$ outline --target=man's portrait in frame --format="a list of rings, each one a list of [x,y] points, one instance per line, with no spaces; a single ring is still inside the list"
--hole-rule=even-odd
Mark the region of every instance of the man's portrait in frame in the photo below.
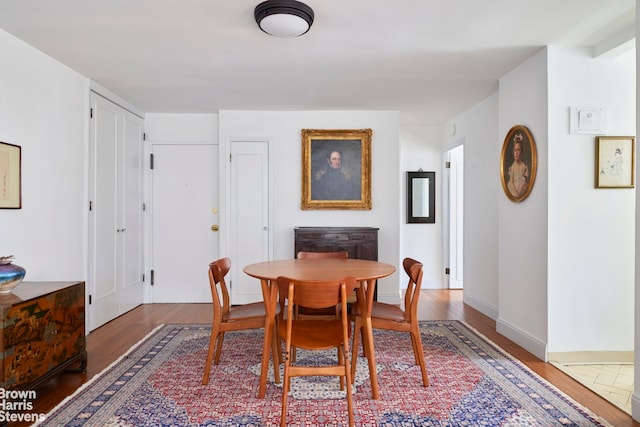
[[[303,154],[302,201],[302,209],[371,209],[370,182],[370,153],[371,129],[357,130],[320,130],[304,129],[302,133]]]

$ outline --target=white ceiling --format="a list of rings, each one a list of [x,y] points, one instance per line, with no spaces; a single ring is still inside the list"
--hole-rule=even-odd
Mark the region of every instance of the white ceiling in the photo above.
[[[635,0],[306,0],[315,13],[315,21],[309,33],[299,38],[274,38],[259,31],[252,14],[260,0],[0,0],[0,27],[81,73],[147,112],[215,112],[219,110],[400,110],[402,125],[440,125],[496,91],[498,78],[545,45],[599,46],[635,33]]]

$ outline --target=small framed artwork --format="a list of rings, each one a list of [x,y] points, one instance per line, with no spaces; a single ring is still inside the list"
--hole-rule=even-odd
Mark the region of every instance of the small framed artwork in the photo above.
[[[535,141],[527,127],[520,125],[511,127],[504,140],[501,153],[500,166],[501,183],[505,194],[510,201],[517,202],[521,202],[527,198],[531,192],[535,181],[537,168],[537,151]]]
[[[416,172],[407,172],[407,223],[435,223],[435,172],[429,172],[420,171]]]
[[[595,188],[634,188],[635,184],[635,137],[631,136],[600,136],[596,138],[596,143]]]
[[[316,209],[339,209],[368,210],[372,208],[371,195],[371,143],[372,129],[346,130],[329,130],[303,129],[301,133],[302,139],[302,194],[301,209],[305,210]]]
[[[16,145],[0,142],[0,209],[21,209],[21,147]]]

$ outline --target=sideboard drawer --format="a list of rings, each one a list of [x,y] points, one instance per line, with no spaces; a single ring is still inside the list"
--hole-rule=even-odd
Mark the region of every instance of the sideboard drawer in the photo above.
[[[377,241],[377,234],[369,233],[352,233],[351,232],[350,237],[352,240],[361,241]]]
[[[350,240],[350,235],[347,233],[326,233],[322,235],[322,239],[330,241],[346,241]]]

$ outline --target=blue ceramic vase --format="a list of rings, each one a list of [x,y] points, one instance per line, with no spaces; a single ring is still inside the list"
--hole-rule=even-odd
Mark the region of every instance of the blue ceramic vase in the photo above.
[[[22,267],[12,263],[12,256],[7,257],[0,257],[0,294],[11,292],[23,279],[27,271]]]

